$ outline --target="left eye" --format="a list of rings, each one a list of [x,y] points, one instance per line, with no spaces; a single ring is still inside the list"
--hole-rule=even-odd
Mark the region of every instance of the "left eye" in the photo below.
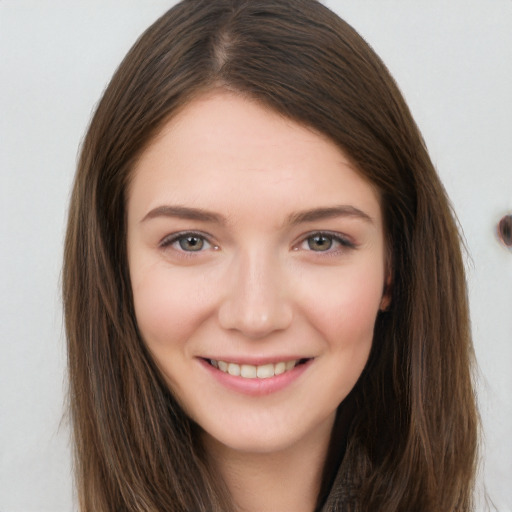
[[[308,237],[302,241],[299,247],[302,249],[317,252],[327,252],[340,247],[354,247],[348,240],[336,235],[325,233],[317,233]]]
[[[306,239],[307,246],[310,250],[323,252],[328,250],[332,248],[334,241],[332,237],[323,235],[316,235]]]
[[[166,247],[170,246],[177,250],[187,252],[198,252],[212,248],[212,246],[207,240],[204,236],[198,234],[192,233],[183,233],[183,234],[166,239],[161,243],[161,247]]]

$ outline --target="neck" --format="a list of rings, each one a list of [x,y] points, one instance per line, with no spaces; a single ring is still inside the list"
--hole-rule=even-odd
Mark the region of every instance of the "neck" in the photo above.
[[[313,512],[317,502],[321,487],[321,483],[333,422],[329,422],[299,442],[279,451],[261,453],[241,452],[230,448],[209,437],[205,438],[205,445],[212,465],[221,475],[232,497],[236,512],[273,512],[277,511]]]

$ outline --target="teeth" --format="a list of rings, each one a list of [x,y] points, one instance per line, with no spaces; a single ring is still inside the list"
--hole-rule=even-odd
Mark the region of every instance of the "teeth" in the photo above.
[[[285,371],[288,371],[294,368],[296,363],[295,361],[289,361],[285,363]]]
[[[240,375],[245,378],[256,378],[257,376],[257,368],[256,366],[244,364],[245,365],[241,365],[241,368]]]
[[[223,372],[235,376],[239,376],[250,379],[264,379],[279,375],[291,370],[296,366],[299,360],[295,360],[283,362],[273,363],[258,366],[245,364],[240,365],[236,363],[228,363],[220,360],[218,361],[211,359],[209,361],[211,365]]]
[[[258,366],[256,370],[257,377],[261,379],[272,377],[275,375],[275,368],[274,364],[265,364],[267,365]]]
[[[284,362],[280,362],[276,364],[275,363],[274,373],[275,375],[279,375],[285,372],[286,370],[286,363]]]
[[[239,365],[235,363],[229,363],[228,366],[228,373],[231,375],[236,376],[240,376],[241,370],[240,365]]]

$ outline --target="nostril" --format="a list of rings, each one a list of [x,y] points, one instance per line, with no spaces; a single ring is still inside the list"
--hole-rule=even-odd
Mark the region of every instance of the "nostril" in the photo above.
[[[241,333],[248,338],[253,339],[259,339],[264,338],[274,332],[287,329],[291,324],[293,317],[293,311],[291,305],[286,298],[264,296],[260,298],[250,294],[245,296],[239,294],[228,298],[218,307],[218,318],[221,328],[229,330],[235,330]]]

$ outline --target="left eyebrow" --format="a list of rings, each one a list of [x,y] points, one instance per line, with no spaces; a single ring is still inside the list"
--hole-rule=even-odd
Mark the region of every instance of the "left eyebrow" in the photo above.
[[[291,214],[288,218],[288,224],[294,225],[302,223],[335,218],[340,217],[348,217],[357,218],[374,225],[374,219],[366,213],[356,207],[349,205],[340,205],[340,206],[317,208],[298,212]]]

